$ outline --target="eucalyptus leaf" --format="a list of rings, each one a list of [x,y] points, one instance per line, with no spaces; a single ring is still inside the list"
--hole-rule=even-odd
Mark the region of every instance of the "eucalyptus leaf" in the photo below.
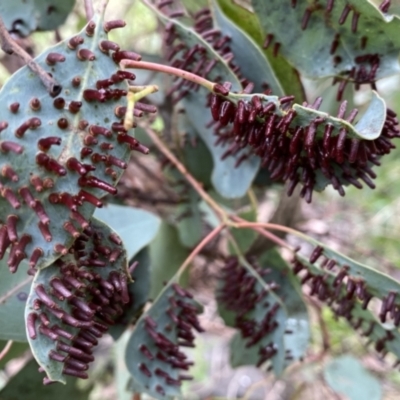
[[[131,390],[141,393],[147,393],[157,399],[171,398],[180,395],[180,387],[182,378],[179,369],[187,370],[192,363],[187,361],[187,356],[179,349],[183,332],[179,325],[183,323],[187,326],[198,326],[198,322],[193,322],[193,318],[197,321],[195,314],[201,310],[198,306],[189,296],[180,294],[182,289],[176,290],[171,280],[147,311],[142,316],[136,325],[127,345],[125,357],[127,367],[132,376]],[[194,337],[189,329],[185,328],[185,338],[184,342],[192,348]]]
[[[68,378],[65,385],[56,385],[44,386],[42,382],[42,376],[38,372],[38,368],[36,363],[34,360],[30,360],[16,375],[12,377],[5,387],[0,392],[0,400],[17,400],[21,399],[28,400],[55,400],[53,399],[62,400],[87,400],[91,389],[92,388],[88,385],[84,388],[78,387],[76,378]]]
[[[363,400],[368,398],[368,400],[382,400],[382,389],[380,381],[365,368],[360,361],[353,356],[349,355],[345,355],[332,360],[329,364],[324,367],[324,378],[331,388],[337,393],[345,396],[350,400]]]
[[[62,2],[55,0],[15,0],[13,1],[2,1],[0,4],[0,13],[7,29],[12,32],[17,33],[22,36],[27,36],[32,32],[38,30],[54,30],[65,21],[67,17],[72,10],[76,0],[63,0]]]
[[[105,222],[117,232],[122,239],[127,250],[128,259],[130,259],[151,242],[155,237],[160,226],[161,221],[156,215],[144,210],[131,207],[113,204],[107,206],[96,210],[94,216],[99,219]]]
[[[233,23],[224,13],[216,0],[210,0],[210,5],[214,22],[214,28],[218,28],[226,35],[230,37],[229,45],[235,56],[234,59],[235,64],[239,66],[243,75],[254,84],[254,92],[260,92],[265,91],[266,87],[270,88],[275,95],[280,96],[284,95],[284,91],[273,70],[267,58],[262,50],[246,32],[239,26]]]
[[[151,285],[150,298],[155,299],[168,281],[172,278],[189,254],[189,250],[181,244],[176,228],[163,221],[155,240],[151,243],[149,248],[150,254],[151,266],[150,270],[151,274]]]
[[[240,168],[236,168],[236,161],[247,152],[245,148],[234,157],[228,157],[223,160],[220,159],[227,149],[227,146],[216,146],[215,143],[216,138],[213,134],[213,129],[205,126],[210,119],[209,109],[205,104],[207,93],[202,87],[196,92],[189,92],[182,101],[186,113],[196,131],[211,152],[214,166],[212,174],[212,182],[215,188],[223,197],[230,198],[235,198],[242,197],[246,192],[250,186],[258,170],[260,162],[254,155],[247,158],[240,164]],[[232,83],[232,91],[241,91],[242,87],[238,78],[232,71],[228,64],[218,52],[192,28],[173,18],[168,17],[147,1],[145,3],[155,12],[163,24],[173,24],[180,39],[189,49],[198,44],[205,49],[205,52],[209,59],[216,60],[217,62],[206,78],[214,80],[223,76],[223,79]]]
[[[298,2],[295,8],[290,6],[289,2],[277,0],[268,1],[260,0],[252,0],[252,5],[266,36],[268,34],[274,35],[274,43],[279,42],[282,55],[290,61],[304,75],[315,79],[327,76],[338,76],[344,73],[349,73],[353,67],[359,68],[361,64],[355,61],[357,57],[367,54],[379,54],[379,68],[376,73],[376,79],[400,73],[400,66],[398,60],[400,45],[400,39],[396,33],[400,28],[400,19],[394,18],[389,23],[385,21],[380,11],[367,1],[361,0],[335,0],[332,11],[328,13],[330,24],[326,23],[327,19],[325,7],[317,8],[313,10],[306,29],[302,29],[306,10],[310,5],[305,2]],[[354,12],[350,13],[344,24],[339,23],[344,9],[347,5],[359,15],[357,27],[358,37],[352,30],[352,20]],[[335,52],[331,55],[331,47],[336,34],[340,35],[339,44]],[[368,39],[365,50],[361,41],[363,35]]]
[[[130,300],[128,293],[127,282],[129,281],[128,262],[125,249],[121,245],[122,241],[112,229],[104,223],[93,218],[84,238],[77,239],[71,252],[62,257],[54,264],[44,269],[38,270],[32,283],[25,310],[25,316],[27,336],[33,355],[50,380],[65,383],[70,366],[68,360],[78,361],[85,368],[78,371],[85,377],[88,364],[93,361],[92,348],[98,344],[98,340],[121,315],[124,307]],[[91,258],[95,251],[98,258]],[[58,333],[60,329],[64,330],[62,334]],[[61,352],[68,353],[65,357]],[[75,349],[71,354],[71,348]]]
[[[189,190],[188,194],[189,198],[187,203],[179,204],[176,210],[178,221],[176,225],[181,243],[188,248],[192,248],[199,243],[203,235],[203,227],[199,203],[200,196],[193,190]]]
[[[25,329],[24,312],[26,303],[32,282],[32,277],[28,276],[26,272],[26,266],[22,264],[15,274],[10,274],[7,264],[5,260],[1,260],[0,265],[0,339],[5,340],[11,340],[21,342],[27,341]]]
[[[122,340],[120,338],[127,326],[138,318],[142,310],[145,305],[150,293],[150,256],[148,247],[145,247],[130,260],[130,264],[138,263],[134,269],[131,277],[134,282],[129,285],[128,286],[130,297],[130,302],[124,310],[123,314],[118,319],[115,324],[110,327],[109,332],[114,340]]]
[[[271,270],[264,278],[268,283],[274,283],[278,286],[275,292],[280,298],[284,304],[287,311],[286,329],[284,337],[284,343],[287,354],[291,360],[298,360],[304,357],[309,344],[310,336],[310,325],[308,313],[304,300],[299,282],[284,259],[283,259],[275,247],[263,253],[260,257],[258,261],[262,267]]]
[[[271,48],[264,50],[263,46],[265,39],[265,34],[261,26],[256,14],[247,8],[231,0],[217,0],[220,7],[227,17],[234,23],[250,36],[267,59],[274,75],[279,84],[283,89],[283,94],[288,95],[295,95],[295,101],[300,103],[305,100],[305,94],[298,71],[290,65],[285,58],[280,55],[275,57]],[[275,94],[280,96],[280,92],[273,92]]]

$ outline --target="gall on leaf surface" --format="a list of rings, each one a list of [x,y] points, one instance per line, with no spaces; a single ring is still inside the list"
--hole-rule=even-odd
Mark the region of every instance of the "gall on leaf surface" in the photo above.
[[[51,381],[66,382],[66,375],[86,379],[89,363],[94,361],[93,349],[101,338],[122,314],[126,305],[131,301],[128,291],[128,285],[131,281],[125,249],[119,236],[105,224],[93,218],[89,227],[75,242],[68,255],[62,257],[49,267],[38,271],[34,278],[25,311],[25,317],[28,340],[34,357],[47,374],[44,382]]]
[[[336,316],[345,318],[355,330],[365,337],[372,340],[375,350],[380,353],[391,352],[400,360],[400,334],[398,330],[400,323],[400,306],[398,296],[400,284],[387,275],[354,261],[331,249],[311,239],[310,242],[317,245],[308,260],[298,253],[292,261],[293,271],[299,277],[301,284],[309,287],[309,295],[330,306]],[[368,307],[372,299],[378,307]]]
[[[235,168],[236,161],[245,153],[244,149],[237,156],[221,159],[228,146],[216,146],[212,128],[205,126],[210,120],[208,107],[206,103],[208,92],[202,88],[181,87],[184,82],[178,81],[175,89],[170,92],[175,93],[176,99],[182,98],[182,105],[190,119],[192,126],[211,152],[213,160],[212,184],[221,196],[228,198],[239,198],[243,196],[250,186],[259,168],[260,162],[256,157],[246,158],[241,164],[241,168]],[[184,66],[185,70],[192,71],[195,65],[202,65],[202,70],[196,72],[200,75],[204,74],[206,78],[212,81],[223,79],[232,83],[232,91],[242,91],[242,85],[239,78],[232,70],[228,62],[198,33],[191,27],[175,18],[171,18],[164,14],[165,8],[161,11],[147,1],[147,5],[153,10],[164,25],[172,24],[174,33],[178,36],[175,42],[171,45],[171,49],[175,48],[181,44],[185,46],[181,51],[176,53],[169,61],[170,63],[177,62],[178,67],[184,53],[196,46],[203,49],[200,54],[194,55],[192,63]],[[207,71],[207,65],[213,65],[210,71]]]
[[[230,38],[229,45],[234,55],[234,61],[240,68],[241,72],[247,79],[253,83],[255,92],[262,92],[268,88],[277,96],[281,96],[285,94],[284,90],[281,83],[277,78],[273,69],[263,51],[252,38],[243,30],[241,26],[234,23],[226,16],[216,0],[210,0],[210,8],[213,21],[213,25],[214,29],[220,29],[222,33]],[[240,10],[245,14],[246,10]]]
[[[279,376],[285,368],[286,357],[291,355],[285,353],[284,337],[288,315],[285,305],[274,291],[275,285],[266,282],[269,270],[262,270],[254,260],[240,260],[233,255],[227,259],[222,271],[220,284],[217,293],[219,311],[228,324],[238,330],[231,343],[231,363],[234,368],[243,365],[255,365],[259,367],[271,364],[275,374]]]
[[[283,90],[283,94],[273,89],[273,94],[278,95],[295,95],[295,101],[300,102],[305,99],[305,93],[297,70],[291,66],[285,58],[280,53],[277,58],[273,53],[273,48],[266,49],[262,48],[265,41],[265,35],[263,30],[256,15],[250,10],[241,6],[230,0],[216,0],[219,6],[224,14],[250,37],[267,59],[273,74]],[[238,57],[237,51],[234,56]],[[240,64],[239,58],[236,63]],[[250,80],[255,79],[249,76]],[[245,68],[244,73],[247,73]]]
[[[38,56],[35,61],[51,74],[62,86],[62,91],[55,99],[49,95],[38,77],[27,67],[20,69],[6,83],[0,92],[1,165],[0,217],[3,223],[0,227],[0,252],[2,257],[6,248],[11,247],[11,255],[7,257],[11,271],[15,271],[21,259],[28,258],[31,267],[45,268],[65,253],[88,222],[96,206],[101,206],[100,198],[108,193],[116,194],[115,186],[129,159],[132,147],[137,141],[121,128],[128,87],[126,78],[133,78],[133,74],[120,70],[111,56],[118,58],[118,52],[102,52],[99,47],[107,47],[107,35],[103,28],[103,17],[95,16],[93,20],[78,34],[59,43]]]
[[[192,295],[171,280],[151,306],[141,317],[137,323],[126,347],[125,362],[132,377],[131,388],[134,392],[147,393],[157,399],[163,399],[180,395],[180,387],[183,381],[191,378],[187,373],[193,362],[189,361],[187,356],[183,350],[186,347],[194,347],[194,331],[203,332],[196,315],[201,311],[201,307],[192,299]]]
[[[313,190],[321,191],[329,184],[343,196],[345,192],[342,186],[350,184],[362,189],[361,179],[371,188],[376,187],[372,181],[377,176],[371,167],[380,164],[380,157],[389,153],[394,147],[392,140],[399,137],[398,121],[395,113],[387,108],[383,99],[373,91],[373,98],[367,110],[354,125],[353,121],[357,118],[358,109],[347,112],[347,101],[341,103],[336,117],[318,110],[321,104],[322,98],[317,98],[313,104],[303,103],[303,105],[292,104],[293,96],[280,97],[257,94],[252,95],[231,93],[227,96],[213,95],[211,110],[214,120],[219,122],[215,130],[219,142],[227,143],[231,146],[225,156],[235,154],[247,144],[251,146],[248,155],[255,154],[261,159],[262,165],[271,173],[271,179],[282,181],[289,181],[288,194],[292,194],[295,187],[299,182],[303,186],[300,195],[311,203]]]
[[[305,76],[315,79],[330,76],[341,76],[360,83],[371,82],[400,72],[400,67],[398,59],[400,47],[398,32],[400,27],[400,22],[399,18],[393,18],[390,22],[386,22],[381,12],[368,1],[360,0],[336,0],[332,2],[323,2],[314,7],[307,2],[297,2],[296,7],[291,7],[291,0],[273,0],[267,2],[263,0],[252,0],[253,9],[264,31],[265,37],[271,35],[271,47],[279,43],[279,52]],[[332,9],[328,11],[327,6],[332,3]],[[367,55],[377,55],[374,59]]]

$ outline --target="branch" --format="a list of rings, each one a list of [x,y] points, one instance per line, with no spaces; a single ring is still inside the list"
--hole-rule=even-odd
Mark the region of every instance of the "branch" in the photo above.
[[[0,353],[0,361],[7,355],[10,350],[12,346],[13,342],[12,340],[8,340],[6,344],[2,351]]]
[[[22,48],[14,41],[8,32],[3,21],[0,16],[0,37],[1,47],[4,52],[8,54],[14,54],[21,58],[25,63],[41,80],[46,89],[49,93],[51,97],[55,97],[61,93],[62,87],[56,80],[52,77]]]
[[[149,128],[145,127],[146,132],[155,145],[169,160],[181,173],[184,177],[192,186],[196,191],[203,199],[219,216],[222,221],[226,221],[227,217],[226,213],[208,194],[202,187],[202,185],[188,172],[186,168],[175,156],[167,147],[158,136],[156,132]]]
[[[182,78],[202,86],[211,92],[215,91],[214,90],[215,83],[197,75],[187,71],[169,66],[150,62],[141,61],[137,61],[124,59],[125,60],[121,60],[120,64],[123,68],[127,68],[144,69],[150,71],[154,71],[164,73]]]
[[[217,236],[219,235],[222,230],[226,227],[223,223],[209,233],[195,248],[189,255],[184,262],[180,267],[176,275],[178,279],[187,267],[189,265],[190,265],[194,258],[201,252],[203,248]]]
[[[84,4],[86,17],[87,21],[90,21],[93,17],[94,13],[93,4],[92,0],[84,0]]]

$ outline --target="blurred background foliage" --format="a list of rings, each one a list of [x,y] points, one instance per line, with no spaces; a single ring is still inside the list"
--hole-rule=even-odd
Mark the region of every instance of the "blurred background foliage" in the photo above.
[[[297,363],[290,367],[280,379],[251,367],[243,367],[233,370],[229,364],[228,343],[234,331],[225,326],[217,313],[214,297],[215,266],[204,260],[191,270],[187,284],[196,291],[198,298],[205,308],[200,320],[208,332],[197,337],[197,347],[189,352],[196,365],[191,371],[195,382],[185,383],[183,390],[185,399],[288,399],[349,399],[354,400],[397,399],[400,395],[400,374],[392,368],[390,362],[381,360],[373,351],[368,351],[361,343],[357,334],[343,321],[337,320],[328,308],[311,303],[312,342],[304,364]],[[304,232],[351,257],[400,279],[399,261],[400,257],[400,187],[398,183],[400,172],[400,147],[389,154],[378,171],[375,190],[365,188],[360,191],[352,187],[346,188],[346,195],[343,199],[330,187],[322,193],[315,193],[311,206],[301,201],[297,227]],[[54,392],[40,392],[41,384],[25,344],[14,343],[8,356],[0,362],[0,387],[6,387],[0,394],[0,400],[40,398],[107,400],[112,399],[126,400],[139,398],[124,391],[128,376],[121,360],[127,337],[122,336],[111,352],[111,340],[103,342],[96,355],[97,359],[88,382],[79,382],[80,388],[57,386]],[[126,29],[113,31],[110,38],[128,49],[134,49],[146,58],[160,56],[162,48],[162,39],[157,18],[138,0],[110,0],[106,19],[123,19],[128,22]],[[178,198],[175,192],[168,187],[168,180],[177,178],[160,176],[160,168],[156,161],[137,156],[123,179],[118,202],[137,206],[168,215],[168,202]],[[69,36],[83,27],[86,21],[82,3],[78,1],[73,11],[57,32],[36,32],[20,41],[33,54],[37,54],[60,39]],[[282,186],[272,185],[267,188],[255,189],[260,214],[265,220],[272,215],[282,196]],[[323,111],[336,110],[335,91],[328,80],[319,82],[304,80],[307,97],[311,99],[324,94]],[[393,110],[400,114],[400,77],[396,76],[378,81],[378,90]],[[19,62],[0,52],[0,85],[5,82]],[[359,108],[368,102],[369,90],[354,93],[350,90],[345,96]],[[162,120],[166,113],[160,112],[154,127],[172,126],[171,136],[179,137],[173,121]],[[180,256],[183,260],[187,252],[183,243]],[[24,382],[18,382],[20,369],[24,374]],[[238,208],[240,200],[226,204]],[[150,80],[155,77],[143,74],[142,78]],[[174,230],[171,226],[165,225],[162,230]],[[156,243],[149,252],[158,251]],[[175,231],[173,239],[177,240],[179,233]],[[364,385],[366,391],[356,391]],[[288,238],[296,244],[296,238]],[[159,200],[164,194],[165,202]],[[7,344],[2,341],[0,349]]]

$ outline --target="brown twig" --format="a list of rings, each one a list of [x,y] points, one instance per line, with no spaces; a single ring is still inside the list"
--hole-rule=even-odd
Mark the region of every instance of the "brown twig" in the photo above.
[[[1,47],[4,52],[8,54],[14,54],[21,58],[30,69],[39,77],[46,89],[52,97],[56,97],[62,90],[62,86],[51,76],[22,48],[14,41],[8,32],[3,21],[0,16],[0,37]]]
[[[13,342],[12,340],[8,340],[6,344],[2,351],[0,353],[0,361],[7,355],[10,350],[12,346]]]
[[[179,278],[185,270],[187,266],[191,264],[194,259],[202,250],[202,249],[216,237],[218,236],[225,227],[225,225],[223,224],[217,227],[208,234],[194,249],[189,255],[180,267],[176,275]]]
[[[184,177],[192,186],[195,190],[203,199],[219,216],[221,220],[225,222],[227,215],[224,209],[216,203],[203,188],[201,184],[188,172],[186,168],[168,148],[158,136],[157,133],[148,127],[145,127],[146,132],[154,144],[171,162],[179,171]]]
[[[84,4],[86,17],[87,21],[90,21],[93,17],[94,13],[93,4],[92,0],[84,0]]]

